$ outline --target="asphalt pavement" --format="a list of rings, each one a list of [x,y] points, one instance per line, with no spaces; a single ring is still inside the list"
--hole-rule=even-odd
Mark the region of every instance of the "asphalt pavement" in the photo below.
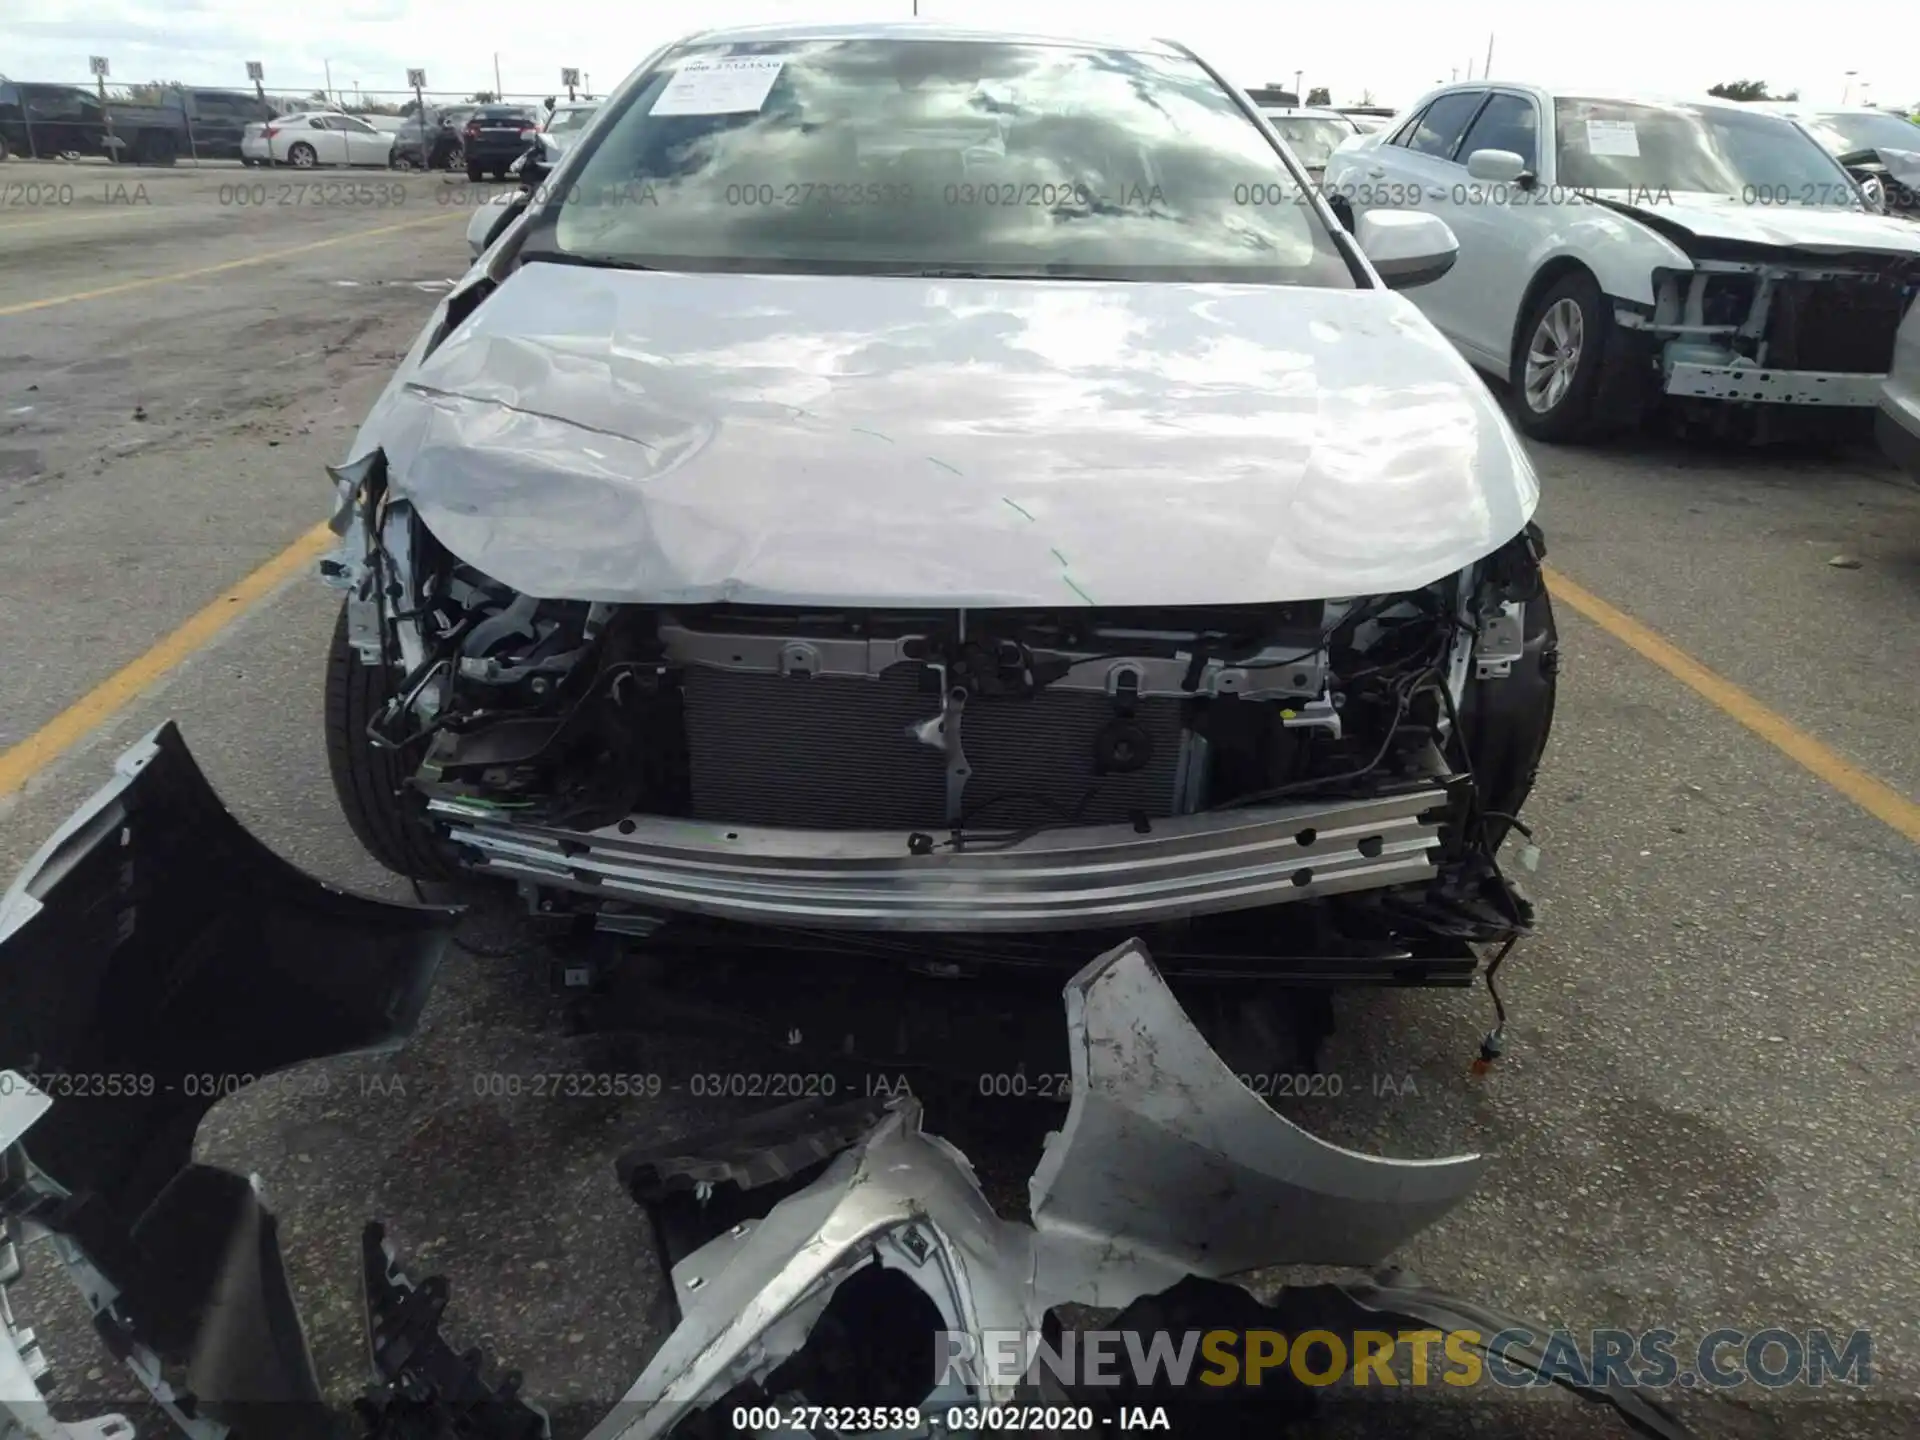
[[[1424,1280],[1572,1328],[1870,1330],[1874,1381],[1865,1393],[1738,1393],[1794,1435],[1910,1435],[1920,1428],[1920,984],[1920,848],[1840,789],[1831,755],[1909,804],[1920,792],[1920,494],[1867,450],[1760,451],[1645,438],[1594,450],[1536,447],[1551,565],[1591,605],[1557,604],[1565,651],[1557,726],[1532,805],[1540,927],[1503,969],[1510,1053],[1485,1077],[1468,1071],[1492,1016],[1483,990],[1344,994],[1323,1067],[1341,1090],[1288,1111],[1334,1142],[1408,1158],[1484,1149],[1498,1160],[1481,1194],[1410,1246],[1402,1262]],[[171,716],[232,809],[273,847],[319,876],[374,894],[405,896],[346,832],[326,778],[319,695],[334,598],[303,564],[289,584],[237,600],[208,644],[142,672],[141,656],[324,518],[332,462],[465,257],[465,183],[383,173],[304,180],[339,189],[296,195],[281,172],[12,164],[0,183],[71,182],[74,198],[0,210],[0,753],[52,725],[71,743],[0,804],[0,873],[10,874],[106,775],[121,748]],[[486,1345],[527,1374],[527,1391],[569,1416],[616,1399],[636,1374],[660,1290],[641,1215],[614,1181],[618,1151],[757,1108],[701,1077],[791,1070],[777,1058],[672,1034],[579,1038],[562,1025],[540,949],[505,904],[486,902],[464,924],[416,1041],[393,1061],[343,1062],[222,1102],[201,1132],[202,1159],[259,1174],[277,1214],[325,1385],[343,1399],[362,1384],[356,1239],[378,1217],[415,1269],[449,1276],[455,1341]],[[128,1394],[44,1264],[18,1293],[80,1408]],[[662,1076],[655,1100],[507,1096],[493,1077],[611,1070]],[[1017,1191],[1046,1108],[981,1097],[978,1109],[1005,1142],[975,1160]],[[1610,613],[1621,611],[1751,697],[1752,709],[1709,698],[1637,649]],[[1586,1412],[1528,1406],[1514,1424],[1475,1408],[1473,1433],[1604,1434]],[[1794,755],[1759,734],[1774,718],[1817,744]],[[1716,1407],[1705,1434],[1746,1434],[1747,1410]],[[136,670],[91,711],[71,708],[131,664]]]

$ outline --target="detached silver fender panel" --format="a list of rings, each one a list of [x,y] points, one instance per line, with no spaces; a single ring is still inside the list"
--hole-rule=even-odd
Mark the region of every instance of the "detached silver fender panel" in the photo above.
[[[1038,1332],[1049,1308],[1071,1301],[1117,1307],[1195,1274],[1212,1278],[1288,1261],[1373,1262],[1467,1196],[1485,1165],[1476,1154],[1429,1162],[1380,1159],[1325,1145],[1270,1109],[1242,1085],[1196,1031],[1137,940],[1096,958],[1065,989],[1074,1074],[1070,1112],[1031,1179],[1033,1226],[1001,1220],[984,1196],[965,1157],[944,1141],[921,1133],[919,1104],[902,1099],[861,1143],[841,1154],[812,1186],[778,1204],[763,1222],[723,1234],[676,1265],[671,1278],[684,1318],[592,1440],[643,1440],[666,1435],[690,1409],[717,1401],[742,1380],[762,1379],[799,1348],[840,1282],[871,1264],[905,1271],[937,1307],[949,1333]],[[1006,1404],[1018,1389],[1020,1375],[979,1373],[979,1399]]]

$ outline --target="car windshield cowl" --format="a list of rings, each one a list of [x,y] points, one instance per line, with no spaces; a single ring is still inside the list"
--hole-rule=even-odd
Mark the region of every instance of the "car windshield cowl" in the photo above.
[[[1558,182],[1578,190],[1722,196],[1748,204],[1786,205],[1859,210],[1864,205],[1846,170],[1804,131],[1785,117],[1718,106],[1646,103],[1620,100],[1564,97],[1556,102]]]
[[[541,210],[553,250],[637,262],[650,268],[797,273],[1230,282],[1352,289],[1364,281],[1311,202],[1308,185],[1242,106],[1200,63],[1174,53],[990,40],[852,38],[747,46],[686,46],[616,94]]]

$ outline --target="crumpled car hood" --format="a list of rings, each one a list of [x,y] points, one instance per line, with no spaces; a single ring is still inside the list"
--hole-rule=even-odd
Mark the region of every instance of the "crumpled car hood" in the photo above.
[[[1662,196],[1654,203],[1635,203],[1636,192],[1600,190],[1592,196],[1613,208],[1657,224],[1660,228],[1681,230],[1699,239],[1778,247],[1822,253],[1877,252],[1920,255],[1920,240],[1912,226],[1892,217],[1854,211],[1805,206],[1746,204],[1732,197],[1685,193]]]
[[[1018,607],[1259,603],[1400,591],[1429,583],[1489,553],[1524,527],[1539,497],[1533,470],[1483,383],[1406,300],[1394,293],[1273,287],[630,272],[533,262],[515,272],[423,360],[418,345],[361,429],[348,463],[384,448],[395,489],[455,555],[525,594],[621,603]]]
[[[1920,188],[1920,150],[1909,150],[1891,149],[1882,147],[1875,152],[1891,177],[1901,184],[1913,188]]]

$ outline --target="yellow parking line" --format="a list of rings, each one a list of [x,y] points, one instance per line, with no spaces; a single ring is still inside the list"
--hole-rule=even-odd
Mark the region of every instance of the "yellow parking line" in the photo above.
[[[96,299],[269,263],[324,248],[444,222],[450,215],[462,212],[444,210],[434,215],[414,220],[354,231],[279,250],[252,255],[239,259],[164,275],[139,278],[95,289],[0,307],[0,318],[67,304]]]
[[[1915,843],[1920,843],[1920,805],[1856,766],[1773,711],[1738,686],[1691,658],[1652,630],[1550,567],[1547,572],[1550,592],[1620,642],[1685,685],[1870,814]]]
[[[335,537],[324,522],[300,536],[296,541],[221,595],[139,657],[115,673],[24,740],[0,754],[0,799],[15,793],[122,708],[137,699],[183,661],[207,645],[251,607],[319,558]]]

